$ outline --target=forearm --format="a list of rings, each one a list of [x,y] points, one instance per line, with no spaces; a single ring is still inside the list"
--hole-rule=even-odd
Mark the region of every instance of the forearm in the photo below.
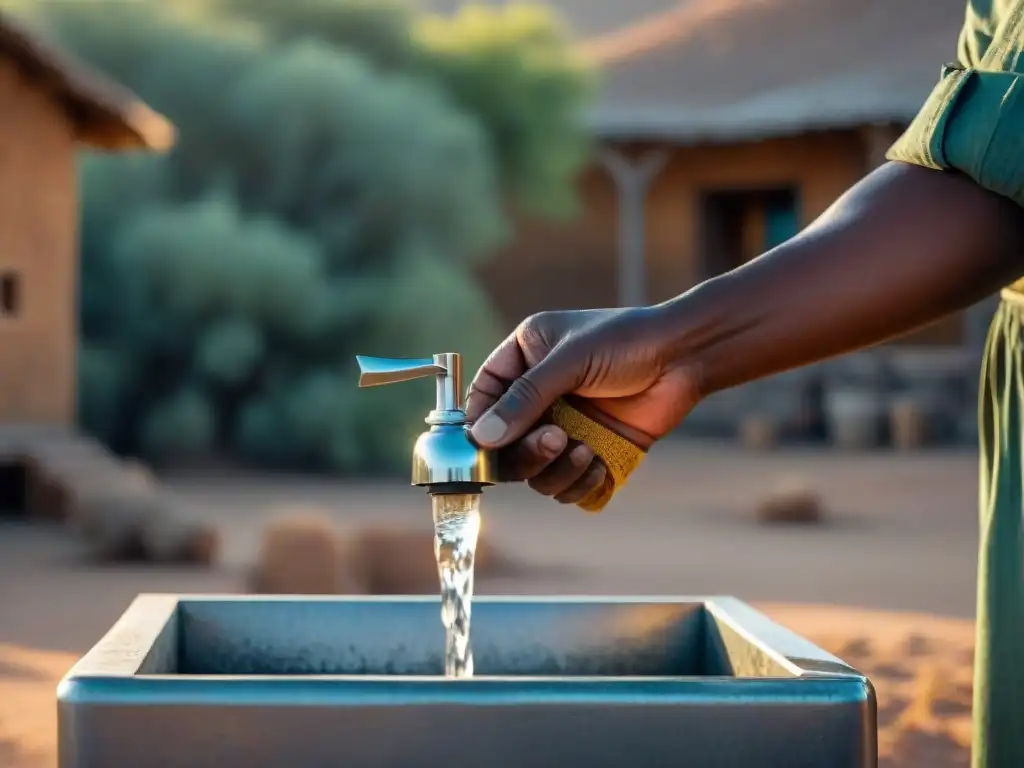
[[[1024,273],[1024,211],[1010,201],[983,190],[966,177],[892,163],[866,177],[797,237],[736,270],[709,281],[661,307],[675,331],[668,357],[693,371],[702,396],[758,378],[875,344],[912,330],[970,305]]]

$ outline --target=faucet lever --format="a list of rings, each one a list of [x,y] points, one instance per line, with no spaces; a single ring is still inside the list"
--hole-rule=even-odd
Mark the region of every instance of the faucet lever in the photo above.
[[[447,368],[436,363],[434,358],[418,358],[410,359],[382,358],[362,356],[355,356],[360,369],[358,386],[365,387],[402,382],[425,377],[431,375],[439,375],[448,373]]]
[[[436,418],[453,419],[463,408],[461,355],[456,353],[441,353],[429,358],[418,358],[404,359],[357,356],[357,360],[360,370],[359,387],[364,387],[403,382],[434,375],[437,382],[435,411],[431,414]]]

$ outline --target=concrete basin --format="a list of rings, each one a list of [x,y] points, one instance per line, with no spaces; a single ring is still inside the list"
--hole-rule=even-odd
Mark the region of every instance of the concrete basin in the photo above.
[[[464,681],[442,678],[442,637],[437,598],[209,596],[141,595],[101,641],[73,667],[58,688],[60,759],[61,768],[198,768],[206,766],[261,768],[396,768],[447,765],[457,768],[874,768],[877,764],[875,696],[869,680],[852,668],[733,598],[477,597],[474,602],[473,639],[477,676]]]

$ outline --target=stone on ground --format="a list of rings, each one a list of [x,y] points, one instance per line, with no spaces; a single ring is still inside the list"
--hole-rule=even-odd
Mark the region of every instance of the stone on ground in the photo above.
[[[777,422],[768,416],[757,414],[747,416],[740,422],[739,433],[741,445],[750,450],[767,450],[776,446],[779,438],[779,431]]]
[[[309,515],[291,515],[271,522],[264,531],[260,552],[250,580],[250,590],[257,593],[280,594],[372,594],[383,595],[432,594],[438,591],[438,578],[433,545],[433,530],[428,527],[392,525],[374,525],[354,526],[338,529],[327,516]],[[482,537],[477,547],[476,576],[510,574],[516,567],[512,558]]]
[[[807,483],[798,479],[791,479],[781,482],[778,487],[762,496],[758,503],[755,515],[758,522],[765,524],[816,524],[822,522],[825,516],[824,506],[819,494]]]
[[[363,592],[361,575],[362,569],[347,552],[332,521],[328,517],[310,514],[298,515],[292,514],[270,522],[264,530],[258,558],[250,577],[249,592],[270,594],[358,594]]]
[[[220,551],[220,536],[215,528],[201,521],[187,519],[176,509],[175,505],[165,499],[159,507],[143,519],[139,532],[139,537],[144,558],[148,562],[186,564],[209,566],[214,564]]]

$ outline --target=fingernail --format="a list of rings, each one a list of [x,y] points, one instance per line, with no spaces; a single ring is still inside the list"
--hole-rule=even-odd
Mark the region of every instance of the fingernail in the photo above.
[[[559,430],[551,430],[544,433],[541,437],[540,444],[545,453],[549,455],[554,455],[560,453],[564,448],[567,442],[567,438],[565,434]]]
[[[581,466],[589,463],[593,459],[593,454],[590,448],[585,445],[579,445],[571,452],[569,458],[571,463],[577,466]]]
[[[479,442],[485,444],[491,444],[497,442],[503,437],[509,427],[502,418],[493,412],[486,412],[479,420],[475,422],[471,429],[472,436]]]

